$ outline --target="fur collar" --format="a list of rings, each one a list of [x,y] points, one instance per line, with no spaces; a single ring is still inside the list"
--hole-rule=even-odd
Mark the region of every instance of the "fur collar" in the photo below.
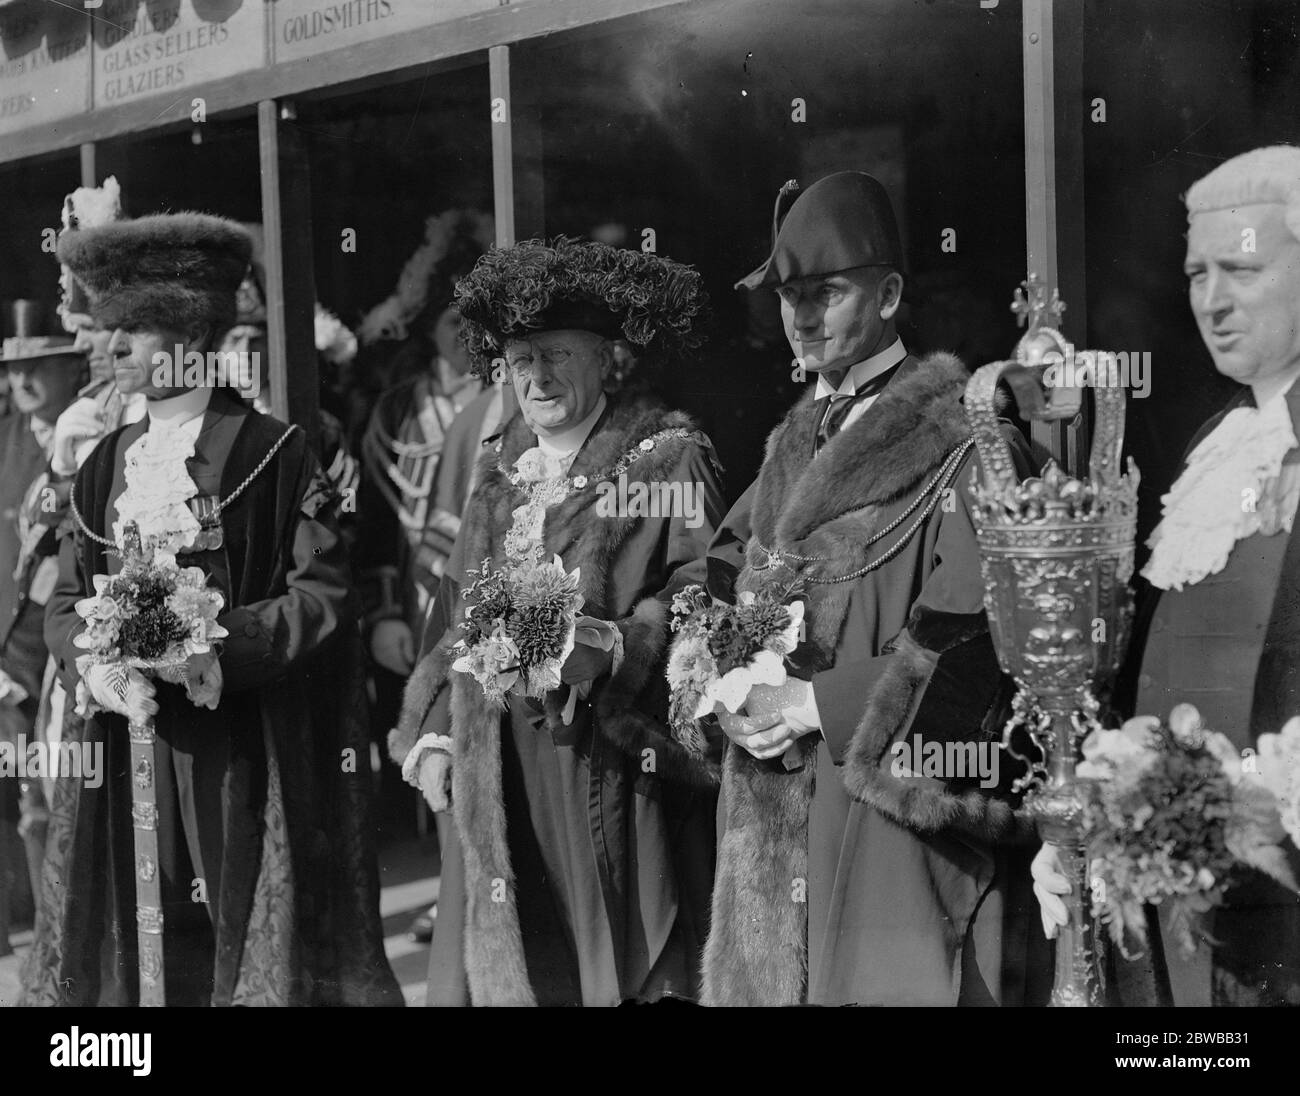
[[[869,507],[883,507],[913,490],[970,433],[960,404],[969,374],[962,362],[951,354],[937,353],[920,360],[910,356],[864,415],[830,441],[814,459],[809,460],[824,407],[811,388],[769,438],[764,464],[758,480],[753,525],[755,535],[773,537],[779,545],[798,551],[798,546],[817,531],[834,538],[844,530],[836,520]]]

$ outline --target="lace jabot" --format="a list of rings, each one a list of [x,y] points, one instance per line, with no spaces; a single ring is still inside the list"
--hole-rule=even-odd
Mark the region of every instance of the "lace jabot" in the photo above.
[[[1280,394],[1260,408],[1244,407],[1233,409],[1191,452],[1185,470],[1162,500],[1162,519],[1147,543],[1154,550],[1143,573],[1157,588],[1180,590],[1224,569],[1236,542],[1257,533],[1268,535],[1291,530],[1300,494],[1300,465],[1283,465],[1284,456],[1298,445],[1286,397]]]
[[[194,438],[184,426],[165,421],[153,421],[148,430],[126,450],[124,471],[125,489],[115,505],[119,516],[113,527],[114,540],[121,546],[124,525],[132,520],[138,525],[142,541],[152,540],[158,549],[173,554],[192,545],[201,527],[187,504],[198,492],[185,464],[194,454]]]

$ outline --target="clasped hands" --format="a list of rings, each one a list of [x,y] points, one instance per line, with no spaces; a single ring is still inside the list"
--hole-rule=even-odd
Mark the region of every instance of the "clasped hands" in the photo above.
[[[718,715],[719,724],[729,739],[758,759],[764,760],[784,755],[803,735],[820,730],[820,720],[811,682],[791,678],[782,686],[758,684],[752,686],[743,709],[734,714],[722,710]]]
[[[91,664],[86,667],[78,689],[79,709],[85,709],[82,687],[100,709],[122,715],[136,723],[146,722],[158,713],[155,684],[135,667],[125,668],[125,678],[121,668],[105,664]],[[215,710],[220,700],[223,678],[218,655],[214,652],[192,655],[187,666],[186,693],[193,704]]]

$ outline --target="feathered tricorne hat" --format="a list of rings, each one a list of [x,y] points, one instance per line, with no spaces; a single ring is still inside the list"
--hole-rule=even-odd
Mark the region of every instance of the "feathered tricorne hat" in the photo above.
[[[703,341],[695,326],[706,317],[708,301],[699,273],[691,267],[651,253],[615,248],[605,244],[559,237],[553,241],[531,240],[488,252],[456,286],[456,299],[462,318],[461,336],[470,351],[475,371],[483,376],[510,341],[543,330],[580,329],[623,340],[652,353],[666,357],[695,348]]]
[[[250,262],[252,243],[248,233],[235,222],[199,212],[153,215],[62,234],[56,253],[89,294],[91,315],[102,328],[114,328],[127,325],[176,330],[205,325],[227,330],[236,320],[236,294]]]

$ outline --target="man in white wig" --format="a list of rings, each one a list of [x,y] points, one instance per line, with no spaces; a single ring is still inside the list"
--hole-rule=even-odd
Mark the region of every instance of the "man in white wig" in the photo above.
[[[1163,498],[1162,520],[1148,542],[1151,548],[1130,657],[1137,679],[1135,713],[1166,717],[1177,703],[1192,703],[1206,728],[1224,733],[1238,749],[1268,753],[1297,746],[1293,727],[1280,745],[1277,734],[1300,709],[1300,536],[1293,531],[1300,485],[1300,147],[1258,148],[1229,160],[1191,186],[1186,196],[1189,223],[1185,266],[1192,312],[1218,371],[1244,386],[1239,394],[1195,436],[1173,487]],[[1258,873],[1245,872],[1207,924],[1206,941],[1192,960],[1182,958],[1165,922],[1142,959],[1117,964],[1117,985],[1125,1004],[1244,1005],[1300,1004],[1300,897]],[[1050,846],[1035,861],[1035,878],[1049,936],[1065,917],[1061,894],[1069,885],[1055,870]],[[1293,872],[1300,876],[1300,856],[1292,838],[1283,844]]]

